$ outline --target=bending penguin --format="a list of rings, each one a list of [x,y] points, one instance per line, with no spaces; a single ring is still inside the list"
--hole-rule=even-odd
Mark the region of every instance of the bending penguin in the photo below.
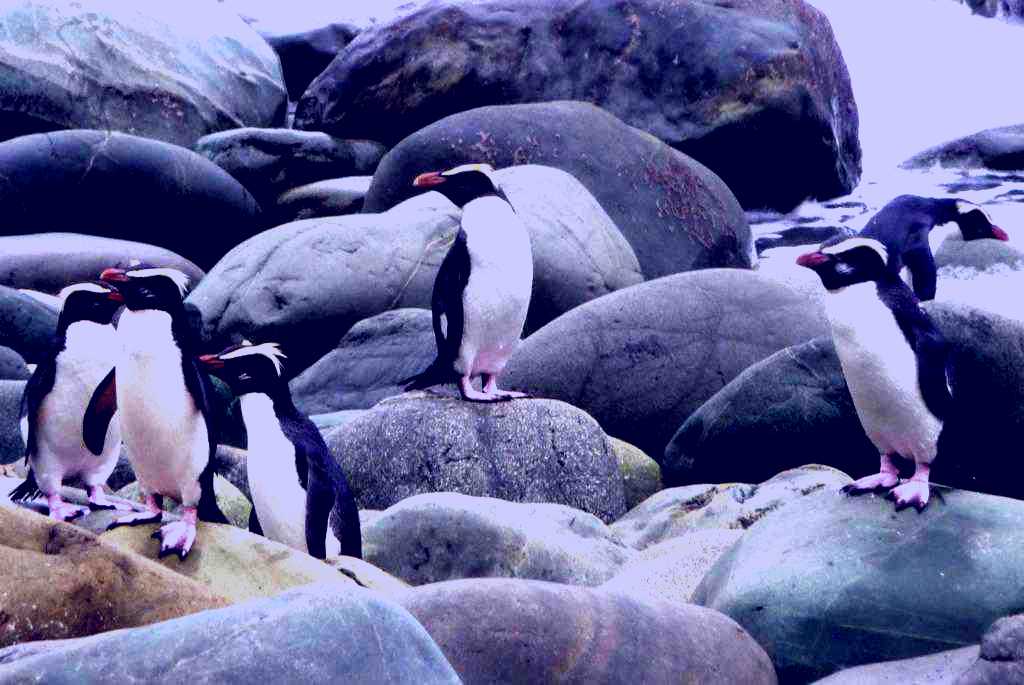
[[[953,198],[938,199],[902,194],[887,204],[872,217],[858,235],[879,241],[887,250],[889,268],[898,274],[906,267],[910,276],[910,283],[919,301],[933,300],[936,293],[937,270],[934,259],[934,253],[949,234],[948,230],[932,230],[940,226],[949,226],[950,231],[959,229],[964,241],[988,238],[1005,241],[1009,239],[1007,233],[997,226],[980,206],[970,202]],[[827,247],[845,240],[841,235],[821,245]]]
[[[445,171],[420,174],[412,183],[416,187],[440,192],[462,209],[461,227],[452,246],[441,264],[434,284],[431,303],[433,326],[438,351],[436,359],[425,371],[405,381],[407,390],[427,388],[432,385],[456,381],[463,398],[470,401],[493,402],[527,396],[522,393],[498,389],[497,380],[519,343],[531,296],[533,275],[533,262],[529,236],[525,226],[501,190],[491,166],[484,164],[468,164]],[[482,376],[482,392],[473,388],[472,379]]]
[[[333,536],[340,542],[340,554],[362,558],[362,546],[358,510],[344,474],[330,453],[317,427],[294,406],[287,383],[282,376],[282,361],[285,356],[275,343],[253,344],[246,342],[213,355],[204,355],[199,359],[216,375],[228,383],[239,399],[247,436],[247,474],[259,532],[271,539],[304,551],[317,558],[326,559],[326,540],[330,512],[335,512]]]
[[[160,556],[175,552],[184,560],[195,540],[197,520],[228,523],[216,502],[213,490],[213,456],[216,444],[209,403],[210,380],[198,362],[195,351],[197,335],[192,326],[194,319],[182,301],[189,278],[177,269],[139,265],[126,270],[109,268],[100,275],[102,281],[115,284],[124,297],[126,310],[120,316],[117,327],[118,354],[115,367],[95,391],[86,414],[85,444],[98,440],[115,410],[119,411],[122,432],[147,510],[117,518],[109,527],[161,521],[163,495],[179,500],[185,509],[181,520],[165,524],[153,536],[161,541]]]
[[[837,354],[861,424],[880,454],[880,473],[857,480],[843,491],[859,493],[880,488],[892,488],[888,496],[895,500],[897,510],[912,505],[920,511],[928,504],[930,468],[938,450],[939,436],[953,404],[948,380],[949,346],[908,286],[887,265],[889,258],[885,246],[873,238],[855,237],[798,258],[797,263],[816,272],[829,293],[824,299]],[[893,459],[896,455],[915,461],[915,475],[903,482]]]
[[[65,521],[87,513],[90,509],[66,503],[61,497],[60,490],[65,480],[78,477],[86,487],[90,506],[94,508],[124,508],[110,502],[102,488],[116,466],[121,446],[120,422],[114,416],[94,443],[87,447],[83,434],[83,421],[92,393],[115,364],[115,331],[111,320],[123,300],[120,294],[109,286],[93,283],[79,283],[64,288],[59,295],[61,305],[53,354],[38,364],[26,385],[22,402],[28,470],[27,480],[10,493],[11,500],[23,501],[37,497],[40,492],[47,497],[50,517]]]

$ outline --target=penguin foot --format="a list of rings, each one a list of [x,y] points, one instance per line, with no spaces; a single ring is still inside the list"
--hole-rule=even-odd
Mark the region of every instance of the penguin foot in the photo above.
[[[90,511],[88,507],[80,506],[61,501],[58,503],[51,503],[49,507],[49,516],[58,521],[66,522],[87,514]]]
[[[88,489],[88,500],[90,508],[94,510],[105,510],[132,511],[132,507],[127,502],[117,502],[111,501],[101,487],[95,486]]]
[[[196,524],[187,520],[181,520],[168,523],[152,534],[152,538],[160,540],[161,544],[159,555],[159,559],[171,553],[177,553],[180,560],[184,560],[191,549],[196,537]]]
[[[900,483],[900,479],[898,473],[886,472],[881,472],[857,480],[843,487],[841,491],[844,493],[854,495],[879,489],[883,489],[892,488]]]
[[[131,526],[155,522],[159,522],[162,518],[162,511],[146,511],[144,512],[134,512],[130,514],[116,518],[108,525],[107,530],[126,525]]]
[[[912,506],[919,512],[923,511],[928,504],[930,493],[929,483],[925,481],[915,480],[912,479],[893,489],[888,493],[887,498],[894,501],[896,510],[899,511],[908,507]]]

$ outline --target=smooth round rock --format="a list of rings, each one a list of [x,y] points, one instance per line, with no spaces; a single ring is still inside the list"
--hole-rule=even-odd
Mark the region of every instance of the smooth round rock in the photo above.
[[[349,177],[323,180],[299,186],[282,193],[277,199],[273,207],[275,222],[279,224],[298,220],[330,216],[338,216],[357,213],[362,210],[365,196],[369,188],[372,176],[353,176]]]
[[[51,356],[57,327],[58,312],[29,295],[4,286],[0,286],[0,344],[13,350],[29,363],[38,363]]]
[[[26,380],[30,377],[31,373],[23,357],[11,348],[0,346],[0,380]]]
[[[24,459],[26,446],[21,431],[20,423],[22,399],[26,382],[22,380],[0,380],[0,464],[8,464],[18,462]]]
[[[985,130],[935,146],[919,153],[902,163],[901,167],[911,169],[926,169],[936,165],[944,167],[971,168],[987,168],[997,170],[1024,170],[1024,124]]]
[[[867,683],[911,685],[964,685],[965,681],[960,678],[978,660],[979,646],[972,646],[909,659],[904,659],[865,665],[840,671],[821,680],[815,681],[814,685],[863,685]],[[1012,682],[1011,680],[982,681],[986,683]]]

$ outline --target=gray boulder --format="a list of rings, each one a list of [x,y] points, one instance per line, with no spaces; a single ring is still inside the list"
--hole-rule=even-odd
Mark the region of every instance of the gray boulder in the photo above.
[[[0,139],[61,129],[92,128],[126,132],[190,147],[200,137],[211,132],[243,126],[273,126],[284,122],[287,98],[278,58],[266,43],[231,12],[210,1],[192,0],[172,4],[156,3],[136,4],[105,0],[82,3],[59,0],[43,3],[13,0],[0,9],[0,24],[6,28],[0,40]]]
[[[106,267],[124,268],[134,258],[156,267],[172,267],[183,271],[195,284],[204,276],[203,271],[189,260],[166,249],[139,242],[72,233],[35,233],[26,235],[13,235],[0,237],[0,284],[20,289],[24,288],[55,294],[69,284],[85,281],[95,281]]]
[[[447,0],[432,3],[390,22],[361,32],[311,84],[296,108],[295,127],[380,140],[390,145],[447,115],[474,107],[571,99],[591,102],[701,161],[722,177],[746,207],[790,209],[809,196],[824,198],[849,193],[860,176],[860,148],[857,136],[858,116],[845,63],[826,16],[802,0],[733,3],[727,10],[700,0],[610,2],[562,0],[464,2]],[[519,143],[527,148],[530,139],[524,134]],[[788,173],[777,172],[784,159]]]
[[[26,380],[30,377],[31,373],[23,357],[11,348],[0,346],[0,380]]]
[[[53,643],[36,655],[29,654],[0,666],[0,681],[25,682],[42,677],[46,682],[58,684],[108,682],[113,672],[128,681],[156,683],[213,682],[236,684],[256,682],[338,682],[374,684],[419,682],[428,683],[460,683],[457,676],[426,632],[406,610],[372,592],[336,583],[308,585],[276,596],[135,629],[114,631],[90,637]]]
[[[375,212],[387,209],[417,192],[410,183],[423,170],[445,169],[469,162],[487,162],[498,168],[534,163],[558,168],[574,176],[597,200],[631,246],[646,279],[709,266],[751,267],[753,259],[752,239],[745,215],[727,185],[706,167],[647,134],[629,126],[600,108],[581,102],[548,102],[535,104],[484,107],[455,114],[414,133],[393,148],[382,160],[364,203],[364,211]]]
[[[977,661],[956,681],[955,685],[997,685],[1003,683],[1011,683],[1024,682],[1024,650],[1021,645],[1024,641],[1024,615],[1019,614],[999,619],[988,629],[982,638]]]
[[[0,286],[0,344],[13,350],[29,363],[37,363],[51,354],[55,336],[58,316],[57,312],[30,296],[8,287]]]
[[[263,207],[270,208],[280,194],[293,188],[317,181],[345,176],[372,174],[385,151],[382,145],[373,141],[337,139],[324,133],[286,129],[241,128],[212,134],[199,139],[195,145],[195,151],[224,169],[249,190]]]
[[[411,590],[400,601],[429,632],[466,685],[497,683],[734,683],[774,685],[777,681],[771,664],[763,650],[738,626],[726,617],[698,606],[642,601],[616,593],[538,581],[503,579],[472,579],[437,583]]]
[[[369,188],[372,176],[353,176],[319,181],[293,188],[281,194],[277,199],[273,209],[276,224],[305,219],[358,213],[362,210],[365,196]]]
[[[434,492],[454,492],[481,497],[495,497],[514,502],[544,502],[568,505],[610,522],[625,513],[623,481],[612,446],[595,421],[585,413],[564,403],[537,398],[492,404],[464,402],[452,391],[448,394],[414,392],[386,400],[327,434],[327,443],[346,474],[360,508],[385,509],[412,495]]]
[[[991,622],[1018,609],[1024,601],[1018,570],[1024,560],[1024,502],[933,486],[933,501],[921,514],[911,510],[894,513],[891,501],[872,495],[850,497],[823,490],[788,505],[754,526],[712,567],[694,594],[694,602],[722,611],[742,625],[768,651],[783,682],[807,682],[846,667],[886,660],[909,658],[978,643]]]
[[[938,145],[915,155],[901,164],[902,168],[915,169],[926,169],[936,165],[947,167],[970,168],[985,168],[997,170],[1024,170],[1024,125],[1010,126],[984,130],[974,134]]]
[[[465,578],[486,577],[524,578],[580,585],[597,585],[609,579],[635,552],[618,541],[607,526],[594,516],[567,506],[555,504],[517,503],[486,497],[473,497],[451,492],[418,495],[407,498],[389,508],[363,531],[364,556],[367,561],[413,585]]]
[[[961,685],[960,676],[978,659],[979,646],[972,646],[909,659],[904,659],[871,664],[843,670],[813,683],[817,685]],[[1001,680],[993,682],[1006,683],[1013,682],[1008,680]]]
[[[0,464],[7,464],[21,461],[25,455],[25,446],[20,427],[20,414],[22,399],[26,382],[22,380],[0,380]]]
[[[288,89],[289,98],[293,101],[299,100],[308,86],[352,40],[359,31],[358,27],[345,23],[331,23],[326,25],[277,35],[264,33],[264,37],[280,58],[284,79]]]
[[[744,369],[780,349],[829,332],[825,316],[815,299],[756,273],[744,270],[714,269],[674,275],[624,289],[575,308],[527,338],[512,357],[503,379],[508,387],[568,402],[594,416],[607,433],[631,443],[658,459],[676,428],[694,411]]]
[[[343,337],[336,348],[325,355],[291,381],[290,387],[295,405],[306,414],[324,414],[341,410],[369,408],[384,398],[400,394],[404,391],[400,382],[422,371],[434,360],[437,353],[430,310],[410,308],[388,311],[356,323]]]
[[[934,254],[937,267],[964,267],[981,271],[1002,265],[1015,269],[1024,268],[1024,254],[1010,243],[991,239],[964,241],[958,237],[948,237]]]

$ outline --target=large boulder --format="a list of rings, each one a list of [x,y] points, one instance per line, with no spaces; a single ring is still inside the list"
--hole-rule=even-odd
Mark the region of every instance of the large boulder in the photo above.
[[[645,277],[654,278],[682,271],[711,267],[751,267],[753,258],[752,239],[745,215],[729,188],[707,168],[651,136],[629,126],[600,108],[582,102],[554,102],[550,103],[485,107],[454,114],[409,136],[386,154],[379,166],[364,203],[364,212],[383,211],[418,191],[410,185],[415,176],[424,171],[449,168],[468,162],[487,162],[498,168],[527,164],[554,166],[573,175],[594,196],[632,247]]]
[[[214,3],[202,0],[185,0],[179,3],[126,3],[119,0],[50,0],[44,3],[10,0],[0,8],[0,66],[0,139],[68,128],[92,128],[120,131],[188,146],[207,133],[242,126],[272,126],[284,122],[287,99],[278,58],[267,44],[235,15]]]
[[[915,169],[925,169],[938,165],[945,167],[972,168],[985,168],[999,170],[1024,170],[1024,124],[985,130],[935,146],[915,155],[901,164],[902,168]]]
[[[22,509],[0,507],[0,566],[4,583],[0,616],[0,647],[26,641],[78,637],[115,629],[144,625],[226,605],[228,601],[212,590],[133,553],[122,551],[79,528]],[[0,681],[8,682],[1,672]]]
[[[828,332],[828,325],[821,307],[813,298],[751,271],[722,269],[700,271],[666,277],[621,290],[575,308],[527,338],[512,357],[503,379],[508,387],[568,402],[590,413],[609,434],[632,443],[657,459],[677,427],[693,412],[745,368],[780,349]]]
[[[490,683],[625,683],[710,683],[714,682],[774,685],[777,681],[771,664],[763,650],[737,624],[722,615],[697,606],[641,601],[616,593],[539,581],[500,579],[472,579],[437,583],[414,589],[400,601],[423,625],[467,685]]]
[[[2,234],[69,232],[144,242],[166,248],[206,269],[239,242],[264,228],[258,204],[236,180],[212,163],[189,150],[171,144],[130,135],[97,130],[77,130],[25,136],[0,144],[0,216],[4,216]]]
[[[194,284],[205,275],[194,263],[169,250],[144,243],[72,233],[34,233],[29,235],[12,235],[0,237],[0,284],[14,288],[56,293],[69,284],[85,281],[95,281],[103,270],[110,267],[125,268],[133,258],[157,267],[173,267],[185,273]]]
[[[625,513],[623,482],[612,446],[596,422],[584,412],[558,401],[531,399],[492,404],[464,402],[453,391],[448,394],[417,392],[388,399],[326,435],[327,443],[346,474],[360,508],[383,510],[412,495],[433,492],[454,492],[481,497],[494,497],[515,502],[544,502],[568,505],[610,522]]]
[[[1012,243],[990,239],[964,241],[957,233],[943,241],[933,255],[938,268],[949,267],[956,269],[966,268],[981,271],[1004,267],[1015,269],[1024,268],[1024,253]],[[945,297],[942,280],[940,276],[939,293],[940,300]]]
[[[459,679],[424,629],[406,610],[368,590],[335,584],[314,584],[268,598],[131,630],[125,630],[83,639],[48,643],[19,653],[0,653],[0,682],[26,682],[36,680],[59,684],[108,682],[113,672],[125,681],[167,684],[186,682],[229,683],[342,682],[363,685],[399,685],[408,683],[457,684]]]
[[[815,681],[814,685],[912,685],[965,685],[959,678],[973,664],[978,660],[979,646],[971,646],[918,657],[870,664],[842,670],[821,680]],[[991,683],[1008,683],[1013,681],[1007,680],[998,680]]]
[[[23,357],[27,363],[38,363],[51,355],[57,327],[58,313],[29,295],[4,286],[0,286],[0,344],[13,350]]]
[[[372,174],[385,151],[381,144],[364,140],[342,140],[323,133],[280,129],[243,128],[211,134],[198,140],[194,148],[196,152],[210,160],[229,173],[254,195],[263,208],[270,209],[277,197],[287,190],[313,182],[337,177]]]
[[[11,348],[0,346],[0,380],[26,380],[30,377],[31,373],[23,357]]]
[[[341,410],[370,408],[382,399],[403,393],[403,387],[400,382],[422,371],[434,360],[437,352],[430,311],[425,309],[405,308],[385,312],[356,323],[344,336],[335,349],[325,355],[291,381],[290,388],[295,405],[305,413],[313,415],[331,413]]]
[[[987,630],[982,639],[977,661],[956,681],[956,685],[997,685],[1001,683],[1009,683],[1024,682],[1024,619],[1024,615],[1019,614],[999,619]]]
[[[296,126],[391,143],[447,115],[473,107],[570,99],[589,101],[705,163],[728,183],[746,207],[792,208],[809,196],[823,198],[846,194],[856,185],[861,171],[857,111],[846,66],[826,17],[804,0],[740,1],[724,6],[705,0],[492,0],[472,3],[444,0],[360,33],[309,87],[296,110]],[[790,172],[777,173],[784,159]]]
[[[281,194],[276,200],[272,209],[275,222],[279,224],[297,220],[357,213],[362,210],[365,196],[369,188],[372,177],[366,176],[355,176],[319,181],[293,188]]]
[[[618,541],[607,526],[594,516],[567,506],[555,504],[517,503],[486,497],[473,497],[452,492],[440,492],[409,497],[389,508],[363,530],[365,556],[368,561],[414,585],[474,577],[500,577],[523,578],[581,585],[597,585],[609,579],[635,552]]]
[[[331,23],[327,25],[281,34],[264,36],[279,57],[289,97],[292,101],[298,101],[309,85],[334,59],[341,50],[348,45],[359,31],[354,25],[342,23]]]
[[[664,466],[667,483],[716,482],[720,480],[757,480],[770,473],[818,461],[860,477],[877,467],[877,451],[863,433],[830,338],[780,352],[738,377],[682,425],[665,452]],[[1019,322],[961,305],[934,302],[924,305],[952,347],[951,377],[954,400],[953,419],[947,421],[931,476],[937,482],[1003,496],[1024,497],[1024,489],[1018,479],[1006,477],[1005,446],[1024,440],[1024,328]]]
[[[694,594],[695,602],[724,612],[746,628],[771,657],[783,682],[807,682],[846,667],[885,660],[909,658],[977,643],[993,620],[1020,609],[1024,596],[1019,570],[1024,562],[1024,502],[933,486],[933,502],[921,513],[909,509],[894,514],[892,502],[877,496],[848,497],[834,491],[821,491],[789,505],[755,525],[712,568]]]

